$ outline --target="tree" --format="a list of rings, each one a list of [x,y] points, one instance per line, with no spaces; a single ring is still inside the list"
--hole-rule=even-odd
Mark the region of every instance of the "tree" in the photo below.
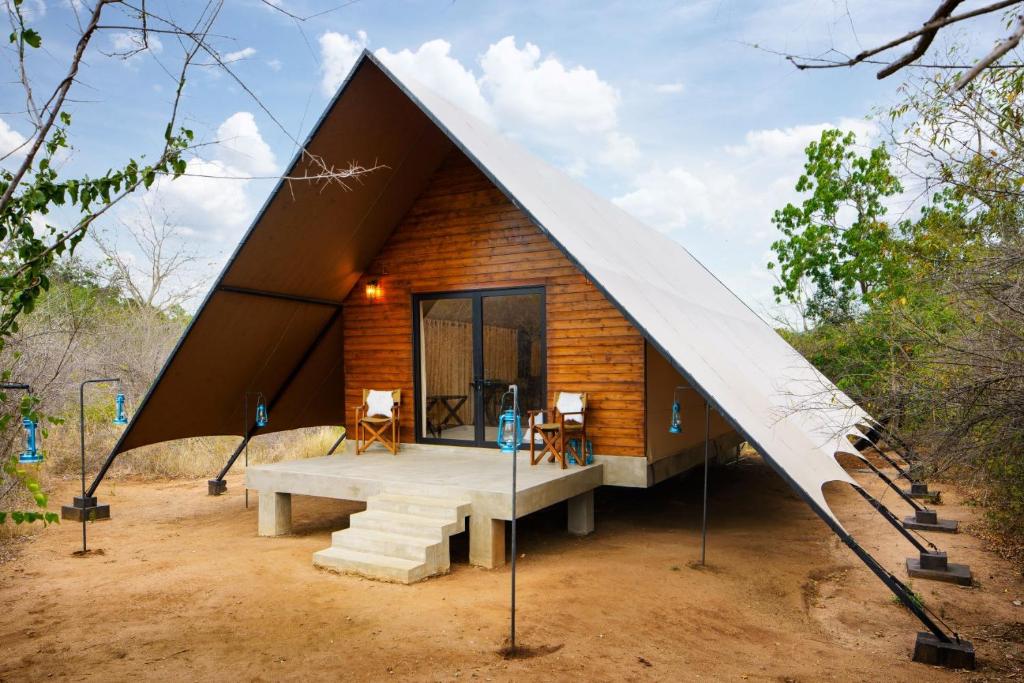
[[[45,36],[27,22],[22,0],[3,0],[12,30],[9,37],[15,56],[14,82],[20,83],[24,97],[24,114],[33,132],[19,147],[0,158],[12,166],[0,168],[0,352],[18,331],[22,316],[30,314],[52,285],[51,274],[59,259],[73,256],[94,223],[139,189],[150,188],[159,177],[178,178],[188,173],[188,157],[195,145],[193,131],[180,125],[182,98],[193,66],[215,68],[232,80],[297,145],[301,163],[288,180],[348,188],[346,181],[377,169],[352,162],[342,168],[306,150],[299,140],[291,135],[226,61],[215,43],[226,38],[211,33],[223,6],[223,0],[209,0],[200,7],[193,21],[186,23],[177,18],[178,12],[161,15],[144,2],[136,4],[114,0],[96,0],[67,3],[81,28],[60,79],[46,87],[31,81],[28,63],[43,46]],[[140,153],[97,176],[68,177],[62,174],[56,157],[70,147],[72,117],[67,108],[73,88],[79,83],[79,69],[88,59],[126,59],[148,49],[154,35],[169,38],[180,48],[179,63],[161,63],[174,80],[174,93],[162,126],[159,147],[147,156]],[[16,415],[42,421],[38,396],[25,396],[15,408],[0,414],[0,433],[7,434]],[[134,44],[121,53],[105,54],[91,47],[96,35],[105,31],[127,32]],[[13,457],[4,461],[4,469],[33,493],[36,503],[45,508],[45,495],[35,495],[38,484],[21,475],[24,471]],[[35,520],[38,515],[18,511],[17,515],[0,515],[0,519]],[[59,212],[73,217],[63,222],[53,218]],[[10,377],[10,368],[0,368],[0,377]],[[0,490],[1,507],[8,491]],[[9,399],[0,391],[1,404]],[[288,15],[300,23],[304,17]]]
[[[808,316],[817,320],[851,317],[859,303],[866,303],[880,291],[897,284],[896,270],[900,267],[898,243],[889,224],[884,220],[887,210],[883,200],[902,191],[902,186],[889,167],[889,156],[884,146],[875,147],[866,157],[855,152],[856,135],[829,128],[807,147],[805,168],[796,185],[796,191],[810,194],[800,206],[789,204],[774,213],[772,221],[784,236],[771,245],[777,259],[767,267],[779,270],[780,283],[773,288],[777,300],[799,301],[805,279],[811,284],[811,299],[807,306]]]
[[[103,255],[108,280],[112,286],[124,292],[130,305],[141,311],[150,310],[166,314],[181,309],[191,299],[205,290],[208,279],[206,274],[197,271],[202,260],[199,252],[181,237],[176,222],[162,207],[152,206],[150,202],[141,202],[140,212],[128,219],[120,219],[118,232],[128,237],[136,253],[128,254],[120,249],[116,235],[100,231],[92,233],[92,239]]]

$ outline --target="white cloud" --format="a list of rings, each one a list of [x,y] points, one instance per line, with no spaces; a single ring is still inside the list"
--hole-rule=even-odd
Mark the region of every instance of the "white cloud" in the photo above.
[[[13,157],[23,156],[25,148],[23,146],[27,139],[24,135],[13,129],[7,122],[0,118],[0,158],[3,158],[10,154]]]
[[[521,50],[517,47],[513,36],[507,36],[489,47],[480,62],[483,72],[481,83],[483,89],[489,96],[499,118],[510,127],[525,126],[533,128],[561,129],[568,127],[584,133],[610,131],[617,126],[617,109],[620,98],[617,90],[599,77],[595,71],[579,66],[568,68],[552,56],[540,60],[540,48],[527,41]]]
[[[805,147],[826,129],[835,127],[856,132],[859,146],[877,144],[879,131],[873,123],[863,120],[842,118],[835,123],[808,124],[776,129],[759,129],[745,132],[740,143],[722,146],[721,153],[710,152],[700,160],[679,160],[663,165],[656,165],[635,177],[628,190],[613,198],[614,202],[650,226],[672,235],[706,261],[742,298],[760,308],[775,310],[767,284],[775,276],[765,268],[771,254],[769,245],[780,235],[771,222],[772,213],[789,202],[797,203],[801,200],[795,190],[796,181],[803,169]]]
[[[878,125],[864,119],[841,118],[837,124],[826,123],[807,125],[801,125],[780,129],[766,129],[749,131],[745,134],[743,145],[726,146],[726,151],[731,155],[743,158],[755,156],[784,157],[802,156],[808,144],[820,138],[822,132],[828,128],[837,128],[855,133],[859,145],[869,144],[879,134]]]
[[[37,21],[45,17],[47,11],[47,7],[44,0],[31,0],[23,4],[20,10],[23,17],[26,22],[30,22]]]
[[[514,137],[561,165],[571,174],[583,176],[592,165],[621,166],[633,164],[641,155],[634,139],[619,130],[618,113],[621,98],[617,89],[599,77],[596,71],[580,66],[567,66],[554,56],[543,56],[539,47],[528,42],[519,47],[511,35],[490,45],[479,61],[479,73],[463,64],[451,54],[452,44],[442,39],[427,41],[414,50],[406,49],[395,52],[380,47],[375,53],[380,60],[395,72],[423,83],[463,109]],[[357,54],[354,49],[334,49],[343,57],[331,58],[325,40],[331,35],[330,44],[349,47],[368,42],[364,33],[357,39],[336,34],[324,34],[321,38],[325,91],[332,90],[340,80],[338,62],[344,63],[347,71]]]
[[[275,72],[279,72],[283,65],[281,60],[275,58],[267,61],[266,64],[271,70]]]
[[[274,173],[277,168],[277,162],[271,149],[261,136],[252,113],[243,111],[233,114],[220,125],[217,131],[218,149],[218,157],[227,166],[252,175],[268,175]]]
[[[681,94],[684,90],[684,84],[680,82],[674,82],[670,83],[655,84],[654,88],[655,92],[662,94]]]
[[[230,179],[230,176],[238,175],[239,171],[218,160],[191,159],[188,163],[185,175],[173,180],[166,177],[160,178],[139,200],[172,212],[177,223],[203,241],[222,242],[237,238],[254,214],[256,204],[246,191],[250,181]]]
[[[751,244],[762,242],[776,233],[770,221],[773,211],[797,199],[794,187],[803,166],[805,147],[826,129],[838,128],[855,132],[860,145],[871,145],[878,136],[877,125],[865,120],[844,118],[835,123],[800,125],[782,129],[749,130],[743,137],[743,143],[724,147],[724,154],[710,155],[705,162],[657,166],[635,178],[632,189],[615,198],[615,202],[653,227],[668,232],[696,229],[717,234],[732,234]]]
[[[600,161],[608,166],[619,167],[625,167],[631,165],[640,159],[641,153],[634,139],[617,131],[612,131],[605,137],[605,148],[599,155]]]
[[[375,54],[388,67],[404,77],[410,77],[432,89],[466,111],[492,124],[496,123],[491,106],[483,97],[476,76],[456,59],[450,55],[451,45],[445,40],[437,39],[423,43],[415,52],[405,49],[393,54],[385,48],[378,49]]]
[[[278,171],[274,155],[260,133],[251,112],[236,112],[217,127],[213,158],[206,159],[193,158],[188,161],[185,174],[175,179],[161,175],[148,191],[131,198],[116,208],[116,219],[129,223],[139,220],[146,214],[166,213],[173,219],[178,233],[200,242],[229,244],[236,240],[251,221],[267,186],[266,182],[246,179],[254,175],[273,175]]]
[[[655,168],[640,175],[634,180],[634,190],[613,199],[617,204],[649,225],[665,232],[673,232],[688,228],[694,219],[706,219],[712,212],[712,191],[708,184],[696,174],[682,167],[675,167],[667,169]]]
[[[256,54],[257,50],[252,47],[246,47],[240,50],[227,53],[223,57],[223,61],[227,63],[246,59]]]
[[[359,30],[355,38],[335,32],[326,32],[320,36],[319,40],[321,55],[321,67],[322,71],[321,90],[325,96],[331,97],[337,90],[348,74],[358,57],[368,44],[368,37],[365,31]]]

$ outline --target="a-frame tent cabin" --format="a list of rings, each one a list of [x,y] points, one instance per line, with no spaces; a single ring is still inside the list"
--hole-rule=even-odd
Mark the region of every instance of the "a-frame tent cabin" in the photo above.
[[[355,162],[382,166],[343,187],[336,183],[282,181],[249,229],[108,459],[138,446],[185,437],[244,433],[242,395],[251,390],[265,395],[273,418],[259,433],[352,422],[364,389],[402,389],[401,441],[479,445],[493,438],[494,401],[487,378],[521,385],[524,409],[549,407],[557,391],[587,392],[588,436],[607,484],[647,486],[694,463],[693,448],[703,443],[703,401],[712,407],[711,435],[720,449],[746,440],[909,607],[914,608],[905,587],[850,538],[827,504],[821,487],[832,480],[858,485],[834,459],[837,452],[857,454],[847,438],[867,416],[679,245],[535,157],[421,84],[394,74],[365,51],[287,172],[294,179]],[[694,388],[680,393],[685,420],[682,437],[666,434],[675,387]],[[916,612],[937,636],[945,637],[918,608]],[[107,465],[87,492],[93,497]]]

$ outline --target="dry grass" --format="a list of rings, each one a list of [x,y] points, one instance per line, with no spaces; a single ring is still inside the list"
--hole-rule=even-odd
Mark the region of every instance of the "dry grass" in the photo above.
[[[190,438],[138,448],[120,455],[110,470],[109,477],[182,478],[213,477],[224,464],[239,442],[238,436]],[[318,427],[254,437],[249,446],[249,460],[253,463],[275,462],[287,459],[298,459],[324,455],[341,433],[341,427]],[[45,474],[54,477],[78,477],[80,470],[80,446],[77,426],[65,425],[51,430],[43,445],[47,459],[44,468]],[[87,428],[86,477],[93,476],[115,443],[121,428],[106,424]]]
[[[107,475],[108,481],[127,477],[149,479],[181,479],[214,478],[239,442],[238,436],[223,436],[185,439],[138,448],[120,455]],[[341,433],[341,427],[318,427],[255,437],[250,444],[249,461],[255,464],[325,455]],[[78,479],[81,469],[80,443],[77,422],[50,428],[42,445],[46,459],[35,475],[44,491],[51,492],[56,488],[60,479]],[[90,481],[113,446],[122,428],[105,423],[87,427],[86,482]],[[35,505],[25,491],[15,488],[4,502],[11,509],[35,509]],[[41,525],[0,525],[0,540],[38,531]],[[58,510],[60,504],[68,502],[52,500],[48,509]],[[241,469],[244,456],[240,456],[235,468]]]

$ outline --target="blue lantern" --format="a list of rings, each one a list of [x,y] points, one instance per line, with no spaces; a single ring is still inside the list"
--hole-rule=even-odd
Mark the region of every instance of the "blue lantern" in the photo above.
[[[265,427],[268,423],[268,412],[265,404],[261,398],[256,409],[256,426],[259,428]]]
[[[511,409],[506,409],[499,418],[497,444],[500,446],[503,453],[513,453],[515,449],[522,437],[520,416]]]
[[[116,414],[112,424],[119,425],[128,425],[128,420],[124,411],[125,403],[125,397],[123,393],[119,392],[116,396]]]
[[[26,450],[19,455],[19,463],[26,464],[41,463],[44,459],[42,452],[38,449],[37,442],[37,426],[36,422],[28,418],[23,418],[22,422],[26,432]]]
[[[670,426],[668,431],[673,434],[678,434],[682,432],[681,425],[681,406],[679,400],[673,400],[672,413]]]

